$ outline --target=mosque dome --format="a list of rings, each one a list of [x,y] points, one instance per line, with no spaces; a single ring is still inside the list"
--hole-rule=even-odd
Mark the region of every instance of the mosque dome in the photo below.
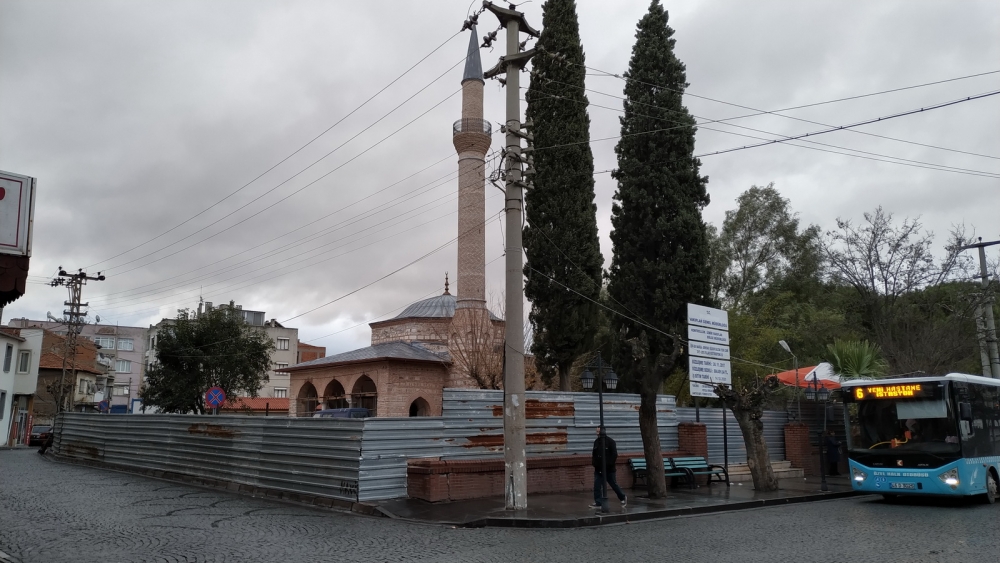
[[[450,318],[454,317],[456,306],[456,296],[446,293],[440,295],[419,301],[410,305],[392,320],[410,318]]]

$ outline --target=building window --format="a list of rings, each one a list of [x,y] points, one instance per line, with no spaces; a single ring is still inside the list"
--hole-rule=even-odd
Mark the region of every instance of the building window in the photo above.
[[[95,337],[94,340],[95,344],[104,349],[115,349],[115,339],[112,337]]]
[[[134,343],[132,338],[118,338],[118,350],[125,351],[134,351]]]
[[[4,390],[0,390],[0,420],[4,417],[5,410],[6,396],[7,392]]]
[[[156,339],[155,335],[151,335],[149,339],[149,346],[150,350],[155,349]]]
[[[129,396],[129,386],[116,386],[112,389],[115,396]]]
[[[274,391],[274,397],[277,398],[287,398],[287,388],[275,388]]]
[[[17,373],[27,373],[30,368],[30,359],[31,355],[30,351],[20,351],[19,356],[17,367]]]
[[[120,359],[116,361],[115,368],[116,373],[131,373],[131,360],[126,360]]]
[[[275,370],[280,370],[288,367],[289,363],[276,363],[275,366]]]
[[[5,354],[3,366],[3,372],[9,372],[10,370],[13,354],[13,346],[7,343]]]
[[[277,338],[277,350],[289,350],[290,346],[290,340],[287,338]]]

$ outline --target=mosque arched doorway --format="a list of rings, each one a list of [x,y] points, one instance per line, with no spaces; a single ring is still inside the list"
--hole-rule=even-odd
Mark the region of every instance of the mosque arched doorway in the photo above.
[[[366,375],[362,375],[354,385],[351,394],[351,407],[358,408],[365,408],[369,410],[369,415],[373,417],[377,416],[377,398],[378,394],[376,385],[372,379]]]
[[[420,396],[411,403],[409,410],[409,417],[417,417],[430,416],[430,406],[428,402]]]
[[[301,388],[296,398],[297,402],[297,410],[298,416],[307,417],[311,417],[319,403],[318,397],[316,389],[312,384],[307,382]]]
[[[348,408],[349,406],[344,388],[339,381],[333,380],[326,387],[322,399],[322,403],[325,409]]]

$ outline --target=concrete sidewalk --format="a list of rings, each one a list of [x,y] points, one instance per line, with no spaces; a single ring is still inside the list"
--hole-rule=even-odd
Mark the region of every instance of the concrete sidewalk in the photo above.
[[[858,495],[845,476],[828,477],[828,492],[821,492],[819,477],[781,479],[778,492],[758,493],[753,490],[752,483],[733,484],[728,488],[723,484],[702,485],[696,489],[670,488],[666,499],[650,500],[642,489],[624,491],[629,495],[627,507],[623,508],[614,493],[609,489],[609,513],[605,514],[587,506],[594,501],[591,492],[528,495],[528,509],[521,511],[506,511],[503,498],[494,498],[434,503],[413,499],[390,500],[377,503],[376,510],[389,517],[428,523],[473,527],[569,528],[631,522],[651,519],[693,515],[841,498]]]

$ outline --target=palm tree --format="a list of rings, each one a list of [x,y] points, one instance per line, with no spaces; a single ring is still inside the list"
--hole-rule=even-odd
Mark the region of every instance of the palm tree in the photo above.
[[[865,340],[843,340],[837,339],[834,343],[827,345],[827,352],[834,371],[842,380],[859,379],[876,379],[884,376],[888,368],[888,362],[883,358],[881,349],[878,345]]]

